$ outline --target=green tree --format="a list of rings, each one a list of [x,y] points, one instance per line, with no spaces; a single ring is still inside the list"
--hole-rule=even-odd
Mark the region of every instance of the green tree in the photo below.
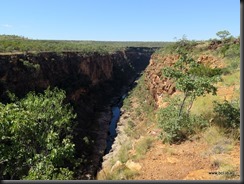
[[[222,30],[224,31],[220,31],[216,33],[217,36],[221,38],[221,40],[225,41],[227,38],[227,37],[231,36],[230,32],[226,30]]]
[[[179,59],[173,66],[169,67],[165,67],[163,70],[163,75],[166,77],[173,79],[176,84],[176,88],[181,91],[183,92],[184,96],[182,102],[181,102],[179,111],[178,116],[180,117],[184,108],[186,105],[186,100],[189,99],[189,103],[187,109],[188,115],[195,99],[197,96],[201,96],[210,93],[216,95],[217,88],[213,84],[220,80],[219,75],[221,74],[221,70],[216,68],[212,69],[204,65],[197,62],[192,58],[188,56],[187,52],[182,52],[181,48],[180,57]]]
[[[52,90],[49,89],[45,90],[44,94],[36,94],[32,91],[23,99],[7,104],[0,103],[0,121],[1,125],[0,132],[0,171],[1,179],[55,179],[62,178],[71,179],[73,174],[71,165],[74,161],[74,145],[72,142],[72,128],[73,128],[76,115],[74,114],[72,109],[68,104],[64,104],[65,92],[56,88]]]
[[[177,89],[183,93],[183,97],[179,97],[172,101],[170,101],[170,104],[167,108],[159,109],[157,117],[159,125],[163,130],[162,134],[161,134],[164,141],[169,142],[182,141],[197,130],[205,127],[207,122],[200,116],[190,115],[190,111],[192,107],[194,100],[199,96],[203,96],[209,93],[216,94],[217,89],[214,85],[220,78],[221,70],[216,68],[212,69],[207,66],[197,62],[193,58],[188,55],[187,49],[183,48],[179,48],[177,51],[180,56],[179,60],[169,67],[165,67],[162,71],[163,76],[174,80]]]
[[[232,37],[229,31],[225,30],[221,31],[220,31],[215,34],[219,37],[220,37],[223,44],[220,48],[219,50],[223,58],[224,56],[225,58],[226,53],[230,46],[229,41],[230,41]]]

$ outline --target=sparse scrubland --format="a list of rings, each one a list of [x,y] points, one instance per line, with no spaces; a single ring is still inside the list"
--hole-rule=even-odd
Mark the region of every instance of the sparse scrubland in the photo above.
[[[46,52],[58,52],[56,53],[65,52],[79,52],[84,55],[88,54],[92,54],[95,52],[102,54],[111,53],[121,50],[125,49],[127,47],[161,47],[165,45],[169,44],[169,42],[129,42],[123,41],[125,42],[113,41],[82,41],[60,40],[36,40],[14,35],[0,35],[0,53],[8,53],[10,54],[27,52],[31,53]]]

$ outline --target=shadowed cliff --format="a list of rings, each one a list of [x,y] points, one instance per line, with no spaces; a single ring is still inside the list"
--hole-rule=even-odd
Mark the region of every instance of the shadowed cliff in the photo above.
[[[109,124],[111,117],[111,105],[125,92],[128,87],[134,80],[146,67],[149,63],[150,57],[155,49],[143,48],[135,48],[131,47],[123,51],[119,51],[112,54],[103,54],[95,53],[87,55],[77,52],[67,52],[57,53],[49,52],[5,55],[0,55],[0,98],[3,103],[9,102],[7,91],[13,92],[20,98],[24,97],[29,91],[41,92],[50,86],[52,88],[57,87],[65,90],[67,96],[66,101],[72,104],[77,115],[78,126],[76,127],[74,135],[74,140],[76,147],[76,156],[85,158],[86,162],[81,167],[76,175],[76,179],[82,179],[93,178],[95,175],[102,157],[106,148],[106,141]],[[86,137],[91,141],[89,145],[85,144],[83,138]]]

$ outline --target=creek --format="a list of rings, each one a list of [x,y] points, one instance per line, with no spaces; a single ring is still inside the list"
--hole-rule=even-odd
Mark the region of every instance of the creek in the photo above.
[[[128,94],[128,91],[132,90],[136,85],[137,84],[137,80],[140,78],[141,74],[138,74],[136,78],[134,79],[132,84],[130,85],[127,91],[119,100],[113,107],[112,105],[112,118],[109,125],[109,128],[107,140],[106,139],[107,146],[104,153],[105,155],[109,153],[112,148],[112,146],[116,136],[117,136],[116,127],[117,129],[117,124],[119,120],[121,112],[120,109],[122,107],[123,103],[123,101]]]
[[[116,131],[117,123],[120,117],[120,107],[118,106],[113,106],[112,109],[112,117],[109,127],[108,137],[106,141],[107,141],[107,146],[105,151],[105,155],[106,153],[107,155],[112,148],[112,145],[115,139],[115,138],[117,135]]]

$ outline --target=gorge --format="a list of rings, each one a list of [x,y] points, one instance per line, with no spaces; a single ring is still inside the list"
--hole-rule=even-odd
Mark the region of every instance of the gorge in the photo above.
[[[10,91],[20,98],[24,97],[29,91],[42,92],[49,87],[57,87],[66,91],[66,102],[72,104],[77,117],[78,125],[75,129],[75,133],[74,140],[76,152],[80,158],[82,155],[87,162],[80,167],[79,171],[76,175],[76,179],[94,179],[99,168],[104,154],[108,153],[111,146],[112,142],[107,141],[109,137],[108,132],[114,137],[117,133],[112,130],[108,130],[113,126],[113,130],[116,126],[116,124],[109,124],[112,118],[112,112],[117,115],[114,121],[116,123],[120,112],[118,107],[123,95],[128,91],[135,80],[146,67],[149,63],[150,58],[152,54],[157,48],[129,47],[124,50],[109,54],[105,54],[93,53],[84,55],[78,52],[45,52],[33,53],[3,54],[0,55],[0,96],[1,102],[6,103],[10,101],[6,92]],[[84,143],[84,138],[88,138],[90,145]]]

